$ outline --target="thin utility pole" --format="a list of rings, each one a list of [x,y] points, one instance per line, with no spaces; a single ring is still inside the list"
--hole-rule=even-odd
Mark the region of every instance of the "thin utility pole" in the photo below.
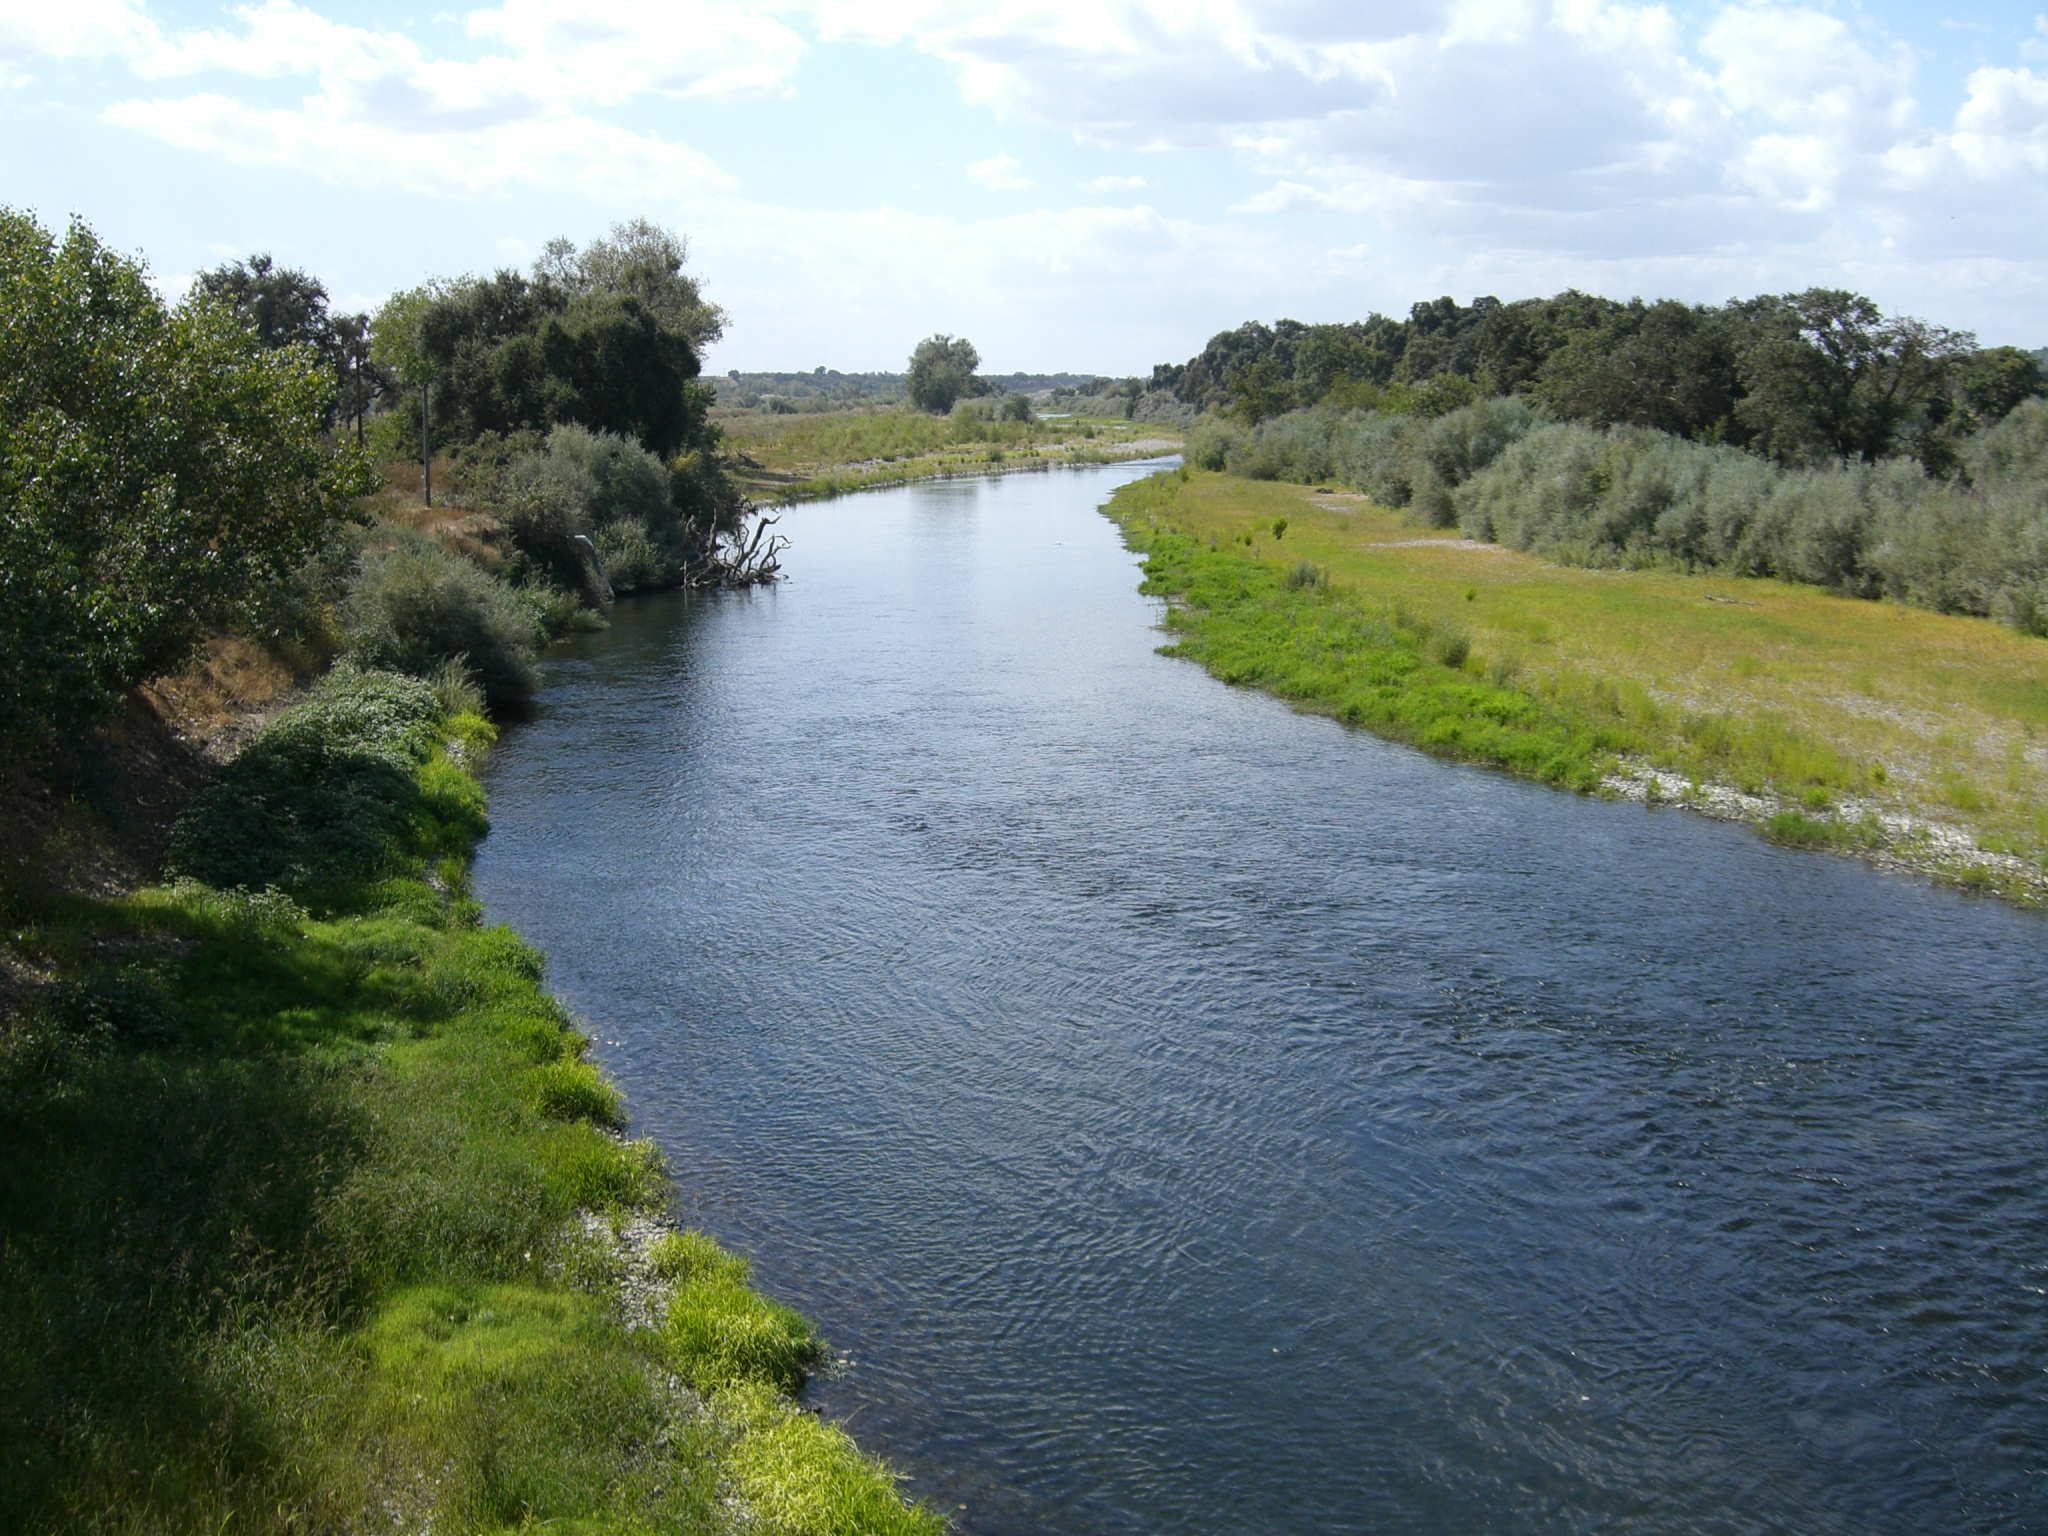
[[[432,503],[430,434],[430,406],[431,384],[430,380],[423,383],[422,400],[422,442],[423,492],[425,505],[431,509]]]

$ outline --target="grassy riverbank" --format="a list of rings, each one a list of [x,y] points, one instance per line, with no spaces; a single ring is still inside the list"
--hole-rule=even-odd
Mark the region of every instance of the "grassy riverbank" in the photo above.
[[[748,494],[769,502],[816,499],[922,479],[1125,460],[1167,452],[1179,446],[1179,432],[1156,425],[1104,418],[1064,417],[1023,421],[986,419],[966,411],[945,418],[905,408],[804,414],[738,411],[715,413],[728,447],[739,459],[738,479]]]
[[[1417,526],[1355,495],[1189,471],[1126,486],[1106,508],[1147,560],[1147,589],[1170,599],[1174,649],[1219,675],[1434,751],[1581,789],[1680,803],[1754,823],[1781,841],[1853,852],[2040,906],[2048,896],[2048,645],[1994,623],[1855,599],[1777,581],[1572,568]]]
[[[745,1264],[665,1220],[672,1187],[652,1146],[624,1137],[621,1097],[585,1057],[586,1041],[543,985],[542,957],[507,929],[483,926],[466,890],[466,864],[487,823],[474,768],[494,737],[458,687],[340,668],[261,734],[187,810],[169,844],[177,881],[107,898],[11,895],[4,934],[11,1006],[0,1040],[0,1498],[10,1531],[610,1531],[939,1532],[942,1521],[901,1499],[888,1472],[790,1398],[825,1352],[810,1324],[749,1288]]]

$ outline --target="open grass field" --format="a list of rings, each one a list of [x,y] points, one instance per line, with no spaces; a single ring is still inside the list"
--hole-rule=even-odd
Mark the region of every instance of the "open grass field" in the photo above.
[[[728,411],[715,413],[729,445],[742,459],[739,479],[748,493],[762,500],[779,502],[819,498],[922,478],[1117,460],[1170,451],[1179,445],[1179,432],[1156,425],[1100,418],[1067,417],[1026,422],[965,420],[904,409],[874,409],[810,414]]]
[[[1175,599],[1178,650],[1225,676],[1435,750],[1584,789],[1679,802],[1756,823],[1778,840],[1853,851],[2040,905],[2048,890],[2048,644],[1988,621],[1860,600],[1775,581],[1573,568],[1417,526],[1354,495],[1211,473],[1170,474],[1128,486],[1106,509],[1151,558],[1150,588]]]

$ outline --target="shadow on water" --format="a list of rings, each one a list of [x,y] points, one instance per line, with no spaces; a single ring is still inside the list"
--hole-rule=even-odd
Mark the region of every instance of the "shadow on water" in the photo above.
[[[492,913],[532,935],[697,1204],[691,1216],[756,1255],[762,1281],[818,1318],[849,1361],[813,1395],[970,1532],[2048,1530],[2048,934],[2040,919],[1675,813],[1579,799],[1395,749],[1164,660],[1129,557],[1094,509],[1130,468],[910,488],[792,510],[787,585],[730,599],[641,601],[555,661],[536,717],[500,748],[479,885]]]

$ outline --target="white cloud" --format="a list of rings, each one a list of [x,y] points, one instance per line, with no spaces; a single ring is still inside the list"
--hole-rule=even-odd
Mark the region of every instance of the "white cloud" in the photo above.
[[[734,97],[787,88],[804,50],[802,39],[783,22],[756,10],[703,0],[667,6],[632,0],[573,7],[562,0],[515,0],[467,16],[468,32],[485,46],[475,58],[429,54],[411,35],[345,24],[290,0],[270,0],[240,9],[231,28],[168,34],[131,0],[91,0],[64,28],[7,22],[0,43],[22,54],[119,56],[144,80],[203,75],[259,80],[310,77],[315,88],[294,105],[259,104],[241,90],[215,89],[184,96],[116,101],[105,113],[107,121],[231,163],[291,168],[337,183],[440,193],[487,194],[519,186],[569,187],[600,196],[639,190],[646,196],[672,196],[729,186],[732,180],[689,146],[595,115],[643,96]]]
[[[60,5],[36,4],[29,0],[10,0],[0,7],[0,63],[43,58],[59,60],[135,56],[153,45],[157,38],[156,29],[139,0],[82,0]]]
[[[2048,333],[2048,69],[2048,18],[2014,52],[1927,92],[1963,103],[1937,121],[1921,107],[1920,62],[1853,6],[1741,0],[1098,0],[500,0],[465,15],[460,33],[351,23],[324,0],[261,0],[208,29],[178,30],[138,0],[82,0],[59,10],[0,0],[0,78],[41,61],[102,60],[125,76],[107,120],[221,161],[293,169],[343,185],[484,196],[541,188],[688,221],[703,251],[751,252],[729,277],[768,313],[811,303],[769,286],[770,275],[838,294],[845,316],[944,302],[1011,311],[989,273],[1079,303],[1089,263],[1136,263],[1143,276],[1085,303],[1081,326],[1220,323],[1292,303],[1340,314],[1433,291],[1521,293],[1568,285],[1710,297],[1825,279],[1948,317],[1964,299]],[[1148,185],[1135,175],[1081,181],[1068,208],[993,223],[892,212],[821,212],[742,201],[730,175],[674,135],[674,103],[737,102],[799,91],[804,60],[821,49],[912,48],[946,64],[960,99],[1010,127],[1114,148],[1194,151],[1174,162],[1177,199],[1213,175],[1212,207],[1184,225],[1105,201]],[[969,180],[997,192],[1032,186],[1019,158],[1003,152],[967,167]]]
[[[504,193],[526,186],[573,187],[595,196],[627,199],[673,199],[732,186],[732,180],[694,150],[652,135],[637,134],[586,116],[535,116],[422,132],[414,125],[382,124],[352,116],[344,105],[316,98],[295,109],[258,108],[209,92],[171,100],[118,102],[107,110],[107,120],[170,144],[237,164],[290,169],[343,185],[465,197]]]
[[[1033,186],[1033,181],[1023,175],[1020,161],[1005,153],[1000,153],[968,165],[966,172],[969,179],[978,185],[992,190],[1005,191],[1022,190]]]
[[[785,23],[753,7],[701,0],[508,0],[500,9],[470,12],[468,24],[472,34],[505,44],[508,68],[538,95],[565,100],[625,101],[648,92],[694,97],[727,97],[786,89],[806,48],[801,37]]]

